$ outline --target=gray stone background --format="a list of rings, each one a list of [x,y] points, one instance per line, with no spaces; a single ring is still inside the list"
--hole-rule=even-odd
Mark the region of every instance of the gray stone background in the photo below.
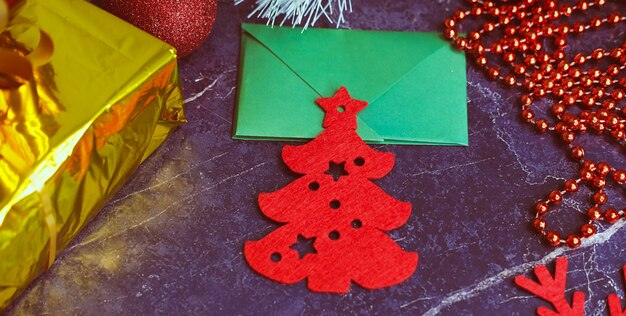
[[[398,199],[413,203],[413,213],[405,226],[389,234],[405,249],[418,251],[421,259],[415,275],[400,285],[376,291],[365,290],[355,285],[346,296],[309,293],[304,282],[289,286],[273,282],[252,272],[241,254],[244,241],[261,238],[278,226],[262,216],[256,203],[257,194],[282,188],[297,177],[284,166],[279,154],[285,143],[231,140],[231,131],[237,84],[237,69],[241,23],[260,20],[246,18],[252,7],[251,0],[237,7],[225,0],[220,2],[217,21],[209,38],[196,53],[180,62],[182,84],[186,95],[189,124],[175,132],[163,146],[141,166],[132,180],[121,190],[58,259],[50,271],[36,281],[9,311],[7,315],[193,314],[298,314],[311,315],[368,314],[481,315],[530,315],[543,302],[516,288],[512,277],[529,272],[534,265],[550,263],[563,254],[569,257],[568,296],[575,290],[585,291],[587,315],[605,315],[607,294],[615,292],[624,297],[621,267],[626,263],[624,220],[586,241],[579,250],[546,247],[529,227],[533,204],[551,190],[560,187],[565,178],[576,177],[576,165],[566,158],[564,147],[549,135],[540,135],[518,119],[518,92],[489,81],[473,66],[468,66],[469,147],[374,146],[396,154],[396,165],[389,175],[375,183]],[[413,31],[442,31],[442,20],[464,4],[459,1],[407,1],[353,0],[354,11],[346,17],[344,28]],[[583,222],[589,191],[583,187],[580,194],[567,198],[549,221],[570,232]],[[584,137],[576,141],[591,148],[590,159],[605,159],[624,168],[623,152],[618,146],[598,137]],[[625,39],[623,30],[607,29],[586,42],[582,50],[602,45],[618,46]],[[611,196],[617,208],[625,205],[622,190]],[[626,12],[624,4],[615,4],[616,11]]]

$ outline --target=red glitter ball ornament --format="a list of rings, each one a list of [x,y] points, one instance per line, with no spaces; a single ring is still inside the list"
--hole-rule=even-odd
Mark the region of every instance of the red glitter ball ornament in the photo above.
[[[198,48],[210,33],[217,14],[217,0],[101,0],[99,4],[102,8],[168,43],[176,48],[179,57],[185,57]]]

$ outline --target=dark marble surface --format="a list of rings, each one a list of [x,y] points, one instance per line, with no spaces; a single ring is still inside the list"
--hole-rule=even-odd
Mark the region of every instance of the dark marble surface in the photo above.
[[[626,261],[624,219],[601,233],[576,250],[548,248],[528,226],[532,204],[567,178],[575,176],[576,166],[565,157],[563,148],[548,135],[539,135],[518,119],[518,93],[488,81],[472,67],[468,67],[469,147],[375,146],[396,155],[395,169],[377,184],[396,198],[413,203],[413,213],[405,226],[389,234],[404,248],[420,252],[418,271],[405,283],[373,292],[354,286],[347,296],[310,293],[303,282],[287,287],[254,274],[242,257],[243,242],[263,237],[277,226],[262,216],[255,201],[259,192],[276,190],[296,178],[279,159],[283,143],[231,140],[231,131],[236,91],[240,24],[251,10],[250,2],[236,7],[229,1],[222,1],[213,34],[197,53],[180,62],[182,83],[187,97],[188,124],[174,134],[138,171],[132,179],[58,259],[49,272],[35,282],[9,311],[8,315],[197,314],[325,314],[530,315],[542,302],[513,286],[513,276],[527,272],[538,263],[550,263],[564,253],[570,258],[568,291],[583,290],[587,295],[587,315],[607,315],[605,300],[608,293],[624,294],[620,268]],[[462,4],[455,1],[397,1],[353,0],[354,10],[347,18],[346,28],[416,31],[439,31],[443,19]],[[566,200],[550,219],[558,224],[580,225],[587,202],[585,193]],[[579,140],[619,165],[625,160],[617,147],[594,137]],[[613,34],[609,41],[623,40],[623,34]]]

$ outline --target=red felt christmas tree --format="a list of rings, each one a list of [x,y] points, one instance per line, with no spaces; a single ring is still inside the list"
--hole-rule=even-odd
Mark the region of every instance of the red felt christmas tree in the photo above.
[[[268,278],[288,284],[307,279],[309,289],[317,292],[348,293],[352,281],[368,289],[376,289],[398,284],[412,275],[417,267],[418,254],[406,252],[383,232],[398,228],[406,222],[411,212],[411,203],[396,200],[370,181],[384,176],[393,168],[394,154],[379,152],[369,147],[357,134],[356,114],[367,106],[366,102],[351,98],[343,86],[333,97],[317,99],[318,103],[326,113],[323,125],[326,129],[315,139],[303,146],[284,146],[282,154],[283,160],[291,170],[304,175],[280,190],[270,193],[261,193],[258,200],[261,210],[269,218],[285,224],[259,241],[248,241],[244,248],[245,257],[252,268]]]

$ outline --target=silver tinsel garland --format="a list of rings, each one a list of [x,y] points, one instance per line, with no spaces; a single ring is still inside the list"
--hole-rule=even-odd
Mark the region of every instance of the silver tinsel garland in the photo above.
[[[257,16],[267,20],[267,25],[276,25],[278,20],[281,26],[288,22],[293,26],[301,26],[305,29],[310,26],[314,26],[318,19],[323,17],[338,27],[344,22],[344,13],[352,11],[352,7],[351,0],[256,0],[256,8],[252,11],[248,17]],[[235,0],[235,4],[239,4],[246,0]]]

